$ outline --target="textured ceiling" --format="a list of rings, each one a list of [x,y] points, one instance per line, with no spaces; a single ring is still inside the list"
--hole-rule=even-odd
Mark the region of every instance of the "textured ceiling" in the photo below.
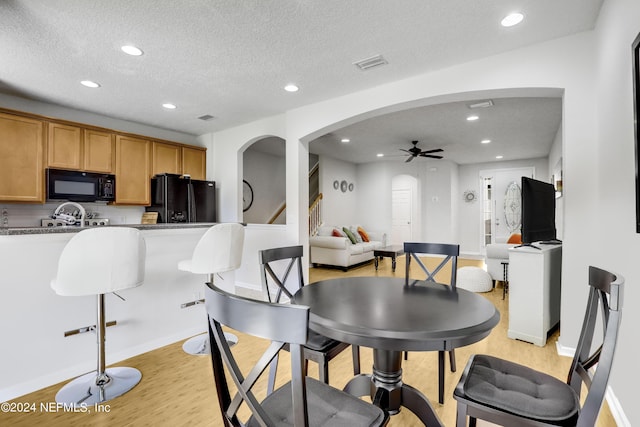
[[[305,105],[441,68],[593,28],[603,0],[493,0],[489,1],[445,0],[183,0],[5,0],[0,2],[0,92],[181,132],[198,135],[249,122]],[[364,72],[354,67],[353,62],[379,54],[383,55],[390,64]],[[524,23],[512,28],[503,28],[498,23],[505,14],[517,9],[525,13]],[[441,144],[453,144],[461,136],[432,136],[424,133],[408,139],[434,140]],[[141,48],[145,54],[137,58],[123,54],[119,47],[131,43]],[[101,83],[100,89],[87,89],[78,83],[86,78]],[[285,93],[283,86],[293,81],[301,87],[298,93]],[[160,106],[167,101],[179,106],[170,112]],[[206,114],[216,117],[209,122],[197,119]]]

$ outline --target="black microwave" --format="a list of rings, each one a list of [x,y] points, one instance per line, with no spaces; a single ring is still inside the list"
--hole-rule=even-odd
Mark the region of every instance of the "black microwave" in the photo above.
[[[66,200],[80,202],[90,202],[103,201],[110,202],[115,200],[115,176],[111,174],[107,174],[66,170],[49,168],[46,171],[47,200]]]

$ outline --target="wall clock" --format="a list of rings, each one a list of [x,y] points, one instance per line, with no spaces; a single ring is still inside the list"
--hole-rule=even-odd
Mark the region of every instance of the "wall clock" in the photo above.
[[[253,202],[254,195],[253,190],[250,184],[245,180],[243,180],[243,212],[246,212],[251,206]]]
[[[476,192],[473,190],[468,190],[464,192],[463,197],[464,201],[468,203],[475,202],[477,198]]]

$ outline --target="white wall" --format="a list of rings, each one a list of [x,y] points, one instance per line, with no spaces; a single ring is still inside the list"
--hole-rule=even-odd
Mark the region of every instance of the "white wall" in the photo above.
[[[640,246],[640,235],[635,232],[635,166],[632,88],[632,68],[631,45],[640,30],[640,3],[636,0],[607,0],[603,6],[596,29],[597,60],[595,66],[597,73],[597,102],[598,124],[596,131],[597,144],[594,151],[597,160],[596,167],[589,171],[597,176],[596,186],[584,189],[583,196],[590,197],[597,201],[596,223],[592,228],[583,230],[582,244],[591,249],[584,252],[584,263],[598,265],[620,273],[626,280],[624,310],[617,354],[610,384],[621,404],[628,419],[628,425],[640,425],[640,409],[635,400],[638,378],[634,368],[637,363],[637,353],[634,349],[637,341],[636,327],[640,322],[640,271],[636,268]],[[567,203],[565,213],[569,213],[571,192],[567,191]],[[566,215],[565,227],[569,229],[572,216]],[[564,153],[564,159],[568,160],[570,154]]]
[[[361,180],[357,178],[356,169],[356,165],[325,156],[320,156],[320,190],[323,194],[322,207],[322,213],[323,223],[327,225],[344,226],[354,224],[362,224],[362,220],[359,215],[360,211],[358,204],[358,195],[361,191]],[[334,181],[352,183],[354,184],[353,191],[348,190],[343,193],[340,188],[335,189],[333,185]]]
[[[412,175],[418,182],[418,203],[417,216],[414,220],[414,235],[416,240],[427,240],[445,243],[452,243],[459,242],[456,227],[457,207],[452,195],[457,187],[457,165],[446,160],[421,160],[407,164],[403,162],[391,161],[375,162],[357,165],[357,173],[360,190],[357,206],[360,222],[374,230],[386,232],[390,237],[389,241],[393,240],[391,236],[391,205],[392,183],[393,178],[404,175]]]
[[[551,176],[552,174],[556,176],[554,179],[562,178],[563,161],[562,156],[563,143],[562,138],[562,125],[560,125],[553,142],[548,158],[548,173],[547,181]],[[564,197],[560,197],[556,198],[556,235],[558,239],[562,240],[563,236],[565,216],[564,215]]]

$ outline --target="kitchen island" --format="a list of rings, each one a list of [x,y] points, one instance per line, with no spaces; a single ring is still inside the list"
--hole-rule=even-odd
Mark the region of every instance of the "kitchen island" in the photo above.
[[[16,228],[0,228],[0,325],[3,344],[0,367],[0,401],[5,401],[93,370],[96,364],[95,336],[92,332],[75,334],[65,337],[65,333],[96,325],[96,300],[95,296],[77,297],[60,297],[51,289],[50,283],[56,274],[59,255],[66,244],[81,228],[72,226],[49,228],[36,227]],[[145,280],[142,286],[117,292],[125,301],[112,294],[106,295],[106,322],[115,321],[116,325],[106,328],[106,361],[108,365],[206,331],[206,314],[203,304],[181,306],[203,299],[205,275],[197,275],[177,270],[179,260],[190,258],[197,241],[212,224],[188,224],[126,225],[140,229],[146,242],[146,257]],[[218,286],[234,288],[234,271],[217,278]]]

